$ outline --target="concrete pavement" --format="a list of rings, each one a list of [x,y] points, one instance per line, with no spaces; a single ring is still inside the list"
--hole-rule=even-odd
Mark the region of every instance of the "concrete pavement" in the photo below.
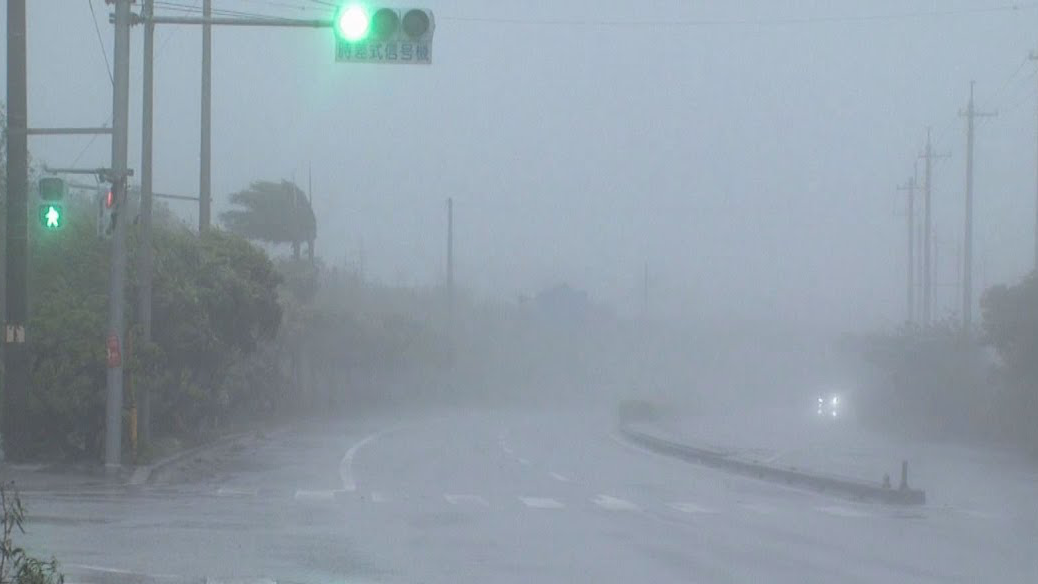
[[[626,444],[613,431],[611,409],[546,413],[471,411],[334,423],[290,431],[246,447],[216,462],[210,475],[184,484],[116,488],[97,493],[51,492],[29,496],[31,547],[58,556],[79,582],[245,580],[289,582],[932,582],[964,581],[1034,582],[1038,573],[1038,512],[957,500],[910,510],[852,503],[733,476],[653,455]],[[1009,475],[998,490],[1023,489],[1022,476]]]

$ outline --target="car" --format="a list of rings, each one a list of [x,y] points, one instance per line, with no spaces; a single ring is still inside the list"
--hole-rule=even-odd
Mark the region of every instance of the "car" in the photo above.
[[[826,396],[819,396],[817,399],[817,414],[827,419],[834,419],[842,416],[842,401],[839,395],[833,394]]]

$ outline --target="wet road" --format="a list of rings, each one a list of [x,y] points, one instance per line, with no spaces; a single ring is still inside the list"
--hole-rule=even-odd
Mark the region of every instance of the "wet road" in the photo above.
[[[342,582],[1038,582],[1038,513],[1010,497],[1004,505],[952,505],[930,486],[930,503],[924,508],[898,509],[850,502],[729,475],[643,452],[617,439],[609,411],[542,414],[471,411],[414,417],[331,423],[274,432],[265,439],[219,455],[206,477],[179,484],[101,488],[88,492],[38,491],[25,496],[31,515],[29,544],[61,559],[72,582],[191,582],[224,580],[322,583]],[[1004,488],[1032,489],[1024,473]]]

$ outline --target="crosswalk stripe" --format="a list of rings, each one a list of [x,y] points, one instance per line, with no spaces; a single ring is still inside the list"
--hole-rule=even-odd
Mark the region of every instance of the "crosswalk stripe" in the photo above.
[[[469,494],[444,494],[444,499],[449,503],[453,505],[468,504],[474,504],[486,507],[489,507],[489,502],[484,498],[482,496]]]
[[[336,496],[336,491],[332,490],[297,490],[294,495],[294,499],[298,501],[334,501]]]
[[[564,504],[552,498],[530,497],[518,497],[527,507],[542,509],[560,509],[564,507]]]
[[[222,497],[253,497],[258,495],[258,488],[242,488],[222,487],[217,490],[216,495]]]
[[[672,503],[670,507],[678,511],[691,514],[698,513],[717,513],[716,510],[700,506],[694,503],[682,502]]]
[[[629,511],[638,510],[637,506],[629,501],[603,494],[600,494],[592,501],[597,505],[606,509],[621,511]]]

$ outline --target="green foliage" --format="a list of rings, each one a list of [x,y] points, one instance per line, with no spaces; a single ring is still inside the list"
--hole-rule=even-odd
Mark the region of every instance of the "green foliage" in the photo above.
[[[248,239],[274,243],[296,243],[315,240],[316,234],[316,219],[307,197],[297,185],[288,181],[275,182],[269,181],[255,181],[246,189],[230,195],[230,202],[238,208],[221,213],[220,218],[227,229]]]
[[[18,494],[13,488],[12,483],[0,484],[0,538],[0,584],[62,584],[65,578],[58,572],[56,560],[43,561],[31,556],[14,542],[15,533],[24,535],[25,509]]]
[[[153,396],[152,413],[157,433],[193,434],[249,398],[253,379],[242,373],[242,365],[276,337],[282,318],[277,289],[282,279],[264,252],[237,235],[211,229],[200,237],[180,227],[157,225],[154,234],[155,257],[152,342],[136,342],[137,330],[132,328],[123,348],[124,364],[134,384],[149,390]],[[29,403],[34,456],[97,457],[101,447],[105,398],[105,339],[108,308],[109,243],[96,237],[91,203],[83,202],[72,204],[69,227],[59,232],[34,232],[32,242],[30,343],[32,386]],[[126,314],[135,315],[136,289],[128,288]],[[130,238],[131,266],[135,266],[136,239]]]
[[[1002,392],[999,406],[1004,429],[1038,451],[1038,426],[1034,421],[1038,413],[1038,273],[1033,273],[1019,284],[1012,286],[999,285],[986,291],[981,300],[983,327],[987,341],[995,348],[1002,363]]]

